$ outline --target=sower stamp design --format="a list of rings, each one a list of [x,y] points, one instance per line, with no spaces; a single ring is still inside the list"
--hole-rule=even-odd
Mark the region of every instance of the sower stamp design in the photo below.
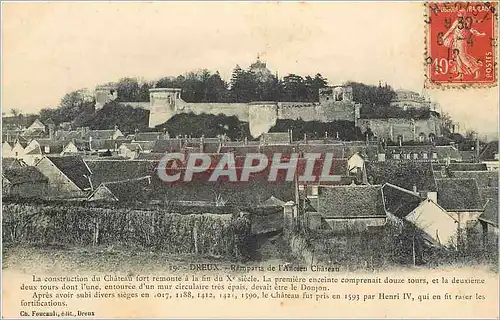
[[[446,86],[458,87],[463,86],[493,86],[497,83],[496,66],[496,17],[497,3],[481,2],[439,2],[439,3],[426,3],[426,42],[427,47],[426,58],[426,87]]]

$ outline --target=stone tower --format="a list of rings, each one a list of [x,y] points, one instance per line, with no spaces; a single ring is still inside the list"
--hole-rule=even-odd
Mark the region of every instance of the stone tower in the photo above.
[[[96,87],[95,92],[95,110],[97,111],[101,109],[106,103],[116,100],[118,96],[117,93],[117,89],[115,86],[109,85],[105,85],[107,86],[100,86]]]
[[[181,97],[181,88],[154,88],[149,90],[150,96],[150,106],[149,127],[153,128],[154,127],[163,123],[175,115],[178,111],[182,110],[183,105]]]

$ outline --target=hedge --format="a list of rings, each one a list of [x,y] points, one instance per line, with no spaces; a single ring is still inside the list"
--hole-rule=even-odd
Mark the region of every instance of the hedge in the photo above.
[[[118,244],[171,253],[191,253],[224,257],[229,258],[240,258],[250,240],[251,223],[249,219],[235,214],[184,214],[174,213],[163,210],[146,211],[122,208],[118,209],[56,205],[38,205],[9,203],[2,205],[3,213],[3,241],[7,243],[54,244],[86,246]]]

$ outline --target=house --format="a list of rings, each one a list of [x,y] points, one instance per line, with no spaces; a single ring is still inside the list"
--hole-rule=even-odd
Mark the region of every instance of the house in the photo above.
[[[28,144],[26,142],[20,141],[19,140],[15,142],[13,147],[11,153],[13,157],[18,159],[22,159],[25,153],[25,148],[26,148]]]
[[[33,139],[26,147],[24,150],[24,154],[21,158],[29,165],[33,165],[41,159],[44,155],[53,154],[60,154],[64,147],[64,141],[54,141],[50,139]]]
[[[382,190],[381,186],[370,186],[366,185],[356,186],[351,185],[347,186],[321,186],[318,191],[317,201],[311,203],[312,207],[316,209],[316,212],[309,212],[307,222],[309,229],[326,229],[335,233],[343,233],[362,232],[374,227],[380,227],[385,225],[387,220],[387,215],[384,206]]]
[[[133,159],[137,158],[139,154],[142,150],[141,145],[137,143],[122,143],[118,149],[118,154],[124,158]]]
[[[139,145],[142,153],[151,153],[151,152],[155,145],[155,141],[133,141],[130,143],[134,143]]]
[[[356,152],[348,158],[348,169],[350,174],[355,174],[355,175],[364,170],[364,163],[365,161],[363,157],[357,152]]]
[[[462,161],[462,157],[459,151],[456,147],[451,145],[446,145],[448,146],[436,146],[435,149],[439,163],[440,162],[448,163],[453,162],[458,162]]]
[[[118,201],[123,202],[127,202],[134,201],[132,202],[144,201],[148,199],[149,188],[151,183],[151,177],[149,176],[137,178],[105,183],[100,184],[92,193],[88,198],[88,201],[108,201],[113,202]]]
[[[14,153],[12,152],[14,145],[14,143],[12,142],[4,141],[2,144],[2,158],[11,158],[15,157]]]
[[[87,193],[92,190],[91,178],[92,172],[83,159],[79,156],[45,156],[34,165],[42,174],[48,178],[48,182],[53,196],[72,197],[79,197],[86,196]]]
[[[108,139],[111,140],[115,140],[119,138],[124,137],[123,133],[116,127],[114,129],[108,130],[84,130],[82,135],[82,139],[89,140],[89,139],[96,140],[104,140]]]
[[[386,158],[388,159],[405,161],[403,160],[412,161],[438,161],[438,153],[433,145],[404,145],[402,146],[387,146],[385,150]]]
[[[63,155],[74,155],[83,153],[87,153],[91,151],[90,146],[90,142],[85,140],[73,140],[66,144],[60,154]]]
[[[90,138],[88,139],[89,143],[89,147],[92,153],[93,152],[101,153],[110,151],[113,154],[117,153],[120,146],[124,143],[129,143],[132,141],[129,139],[124,139],[120,138],[114,139],[94,139]]]
[[[432,240],[433,244],[445,246],[457,245],[457,233],[459,222],[453,215],[439,205],[432,199],[428,198],[422,202],[413,210],[409,214],[404,217],[405,220],[410,222],[427,235]]]
[[[490,234],[498,235],[498,187],[494,188],[483,188],[479,189],[483,205],[484,212],[479,218],[484,236],[486,237]],[[496,236],[493,241],[497,240]]]
[[[460,229],[464,229],[472,227],[477,223],[479,217],[483,212],[483,206],[476,181],[473,179],[447,178],[449,179],[436,179],[437,191],[437,204],[444,209],[458,222],[458,226]]]
[[[37,119],[20,135],[27,138],[41,138],[45,136],[46,136],[46,130],[45,125],[39,120]]]
[[[41,197],[45,194],[48,184],[48,180],[37,168],[30,166],[23,166],[25,167],[13,168],[7,168],[2,170],[2,196],[14,196],[26,198],[37,197]]]

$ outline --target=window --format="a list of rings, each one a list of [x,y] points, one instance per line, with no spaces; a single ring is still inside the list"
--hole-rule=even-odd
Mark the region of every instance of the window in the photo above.
[[[400,158],[400,154],[396,153],[398,154],[394,154],[393,157],[395,159],[399,160]]]
[[[422,155],[423,159],[428,159],[428,154],[427,153],[423,153]]]
[[[50,153],[50,147],[49,146],[45,146],[44,148],[44,152],[46,153]]]
[[[405,154],[405,159],[410,160],[411,159],[411,155],[408,153],[409,154]]]
[[[317,196],[318,194],[318,186],[312,186],[311,189],[311,195],[313,196]]]
[[[413,159],[418,159],[418,153],[414,153],[413,155]]]
[[[433,152],[432,157],[433,159],[437,159],[437,153],[435,152]]]
[[[299,191],[303,191],[304,189],[304,185],[299,185],[298,188]]]

